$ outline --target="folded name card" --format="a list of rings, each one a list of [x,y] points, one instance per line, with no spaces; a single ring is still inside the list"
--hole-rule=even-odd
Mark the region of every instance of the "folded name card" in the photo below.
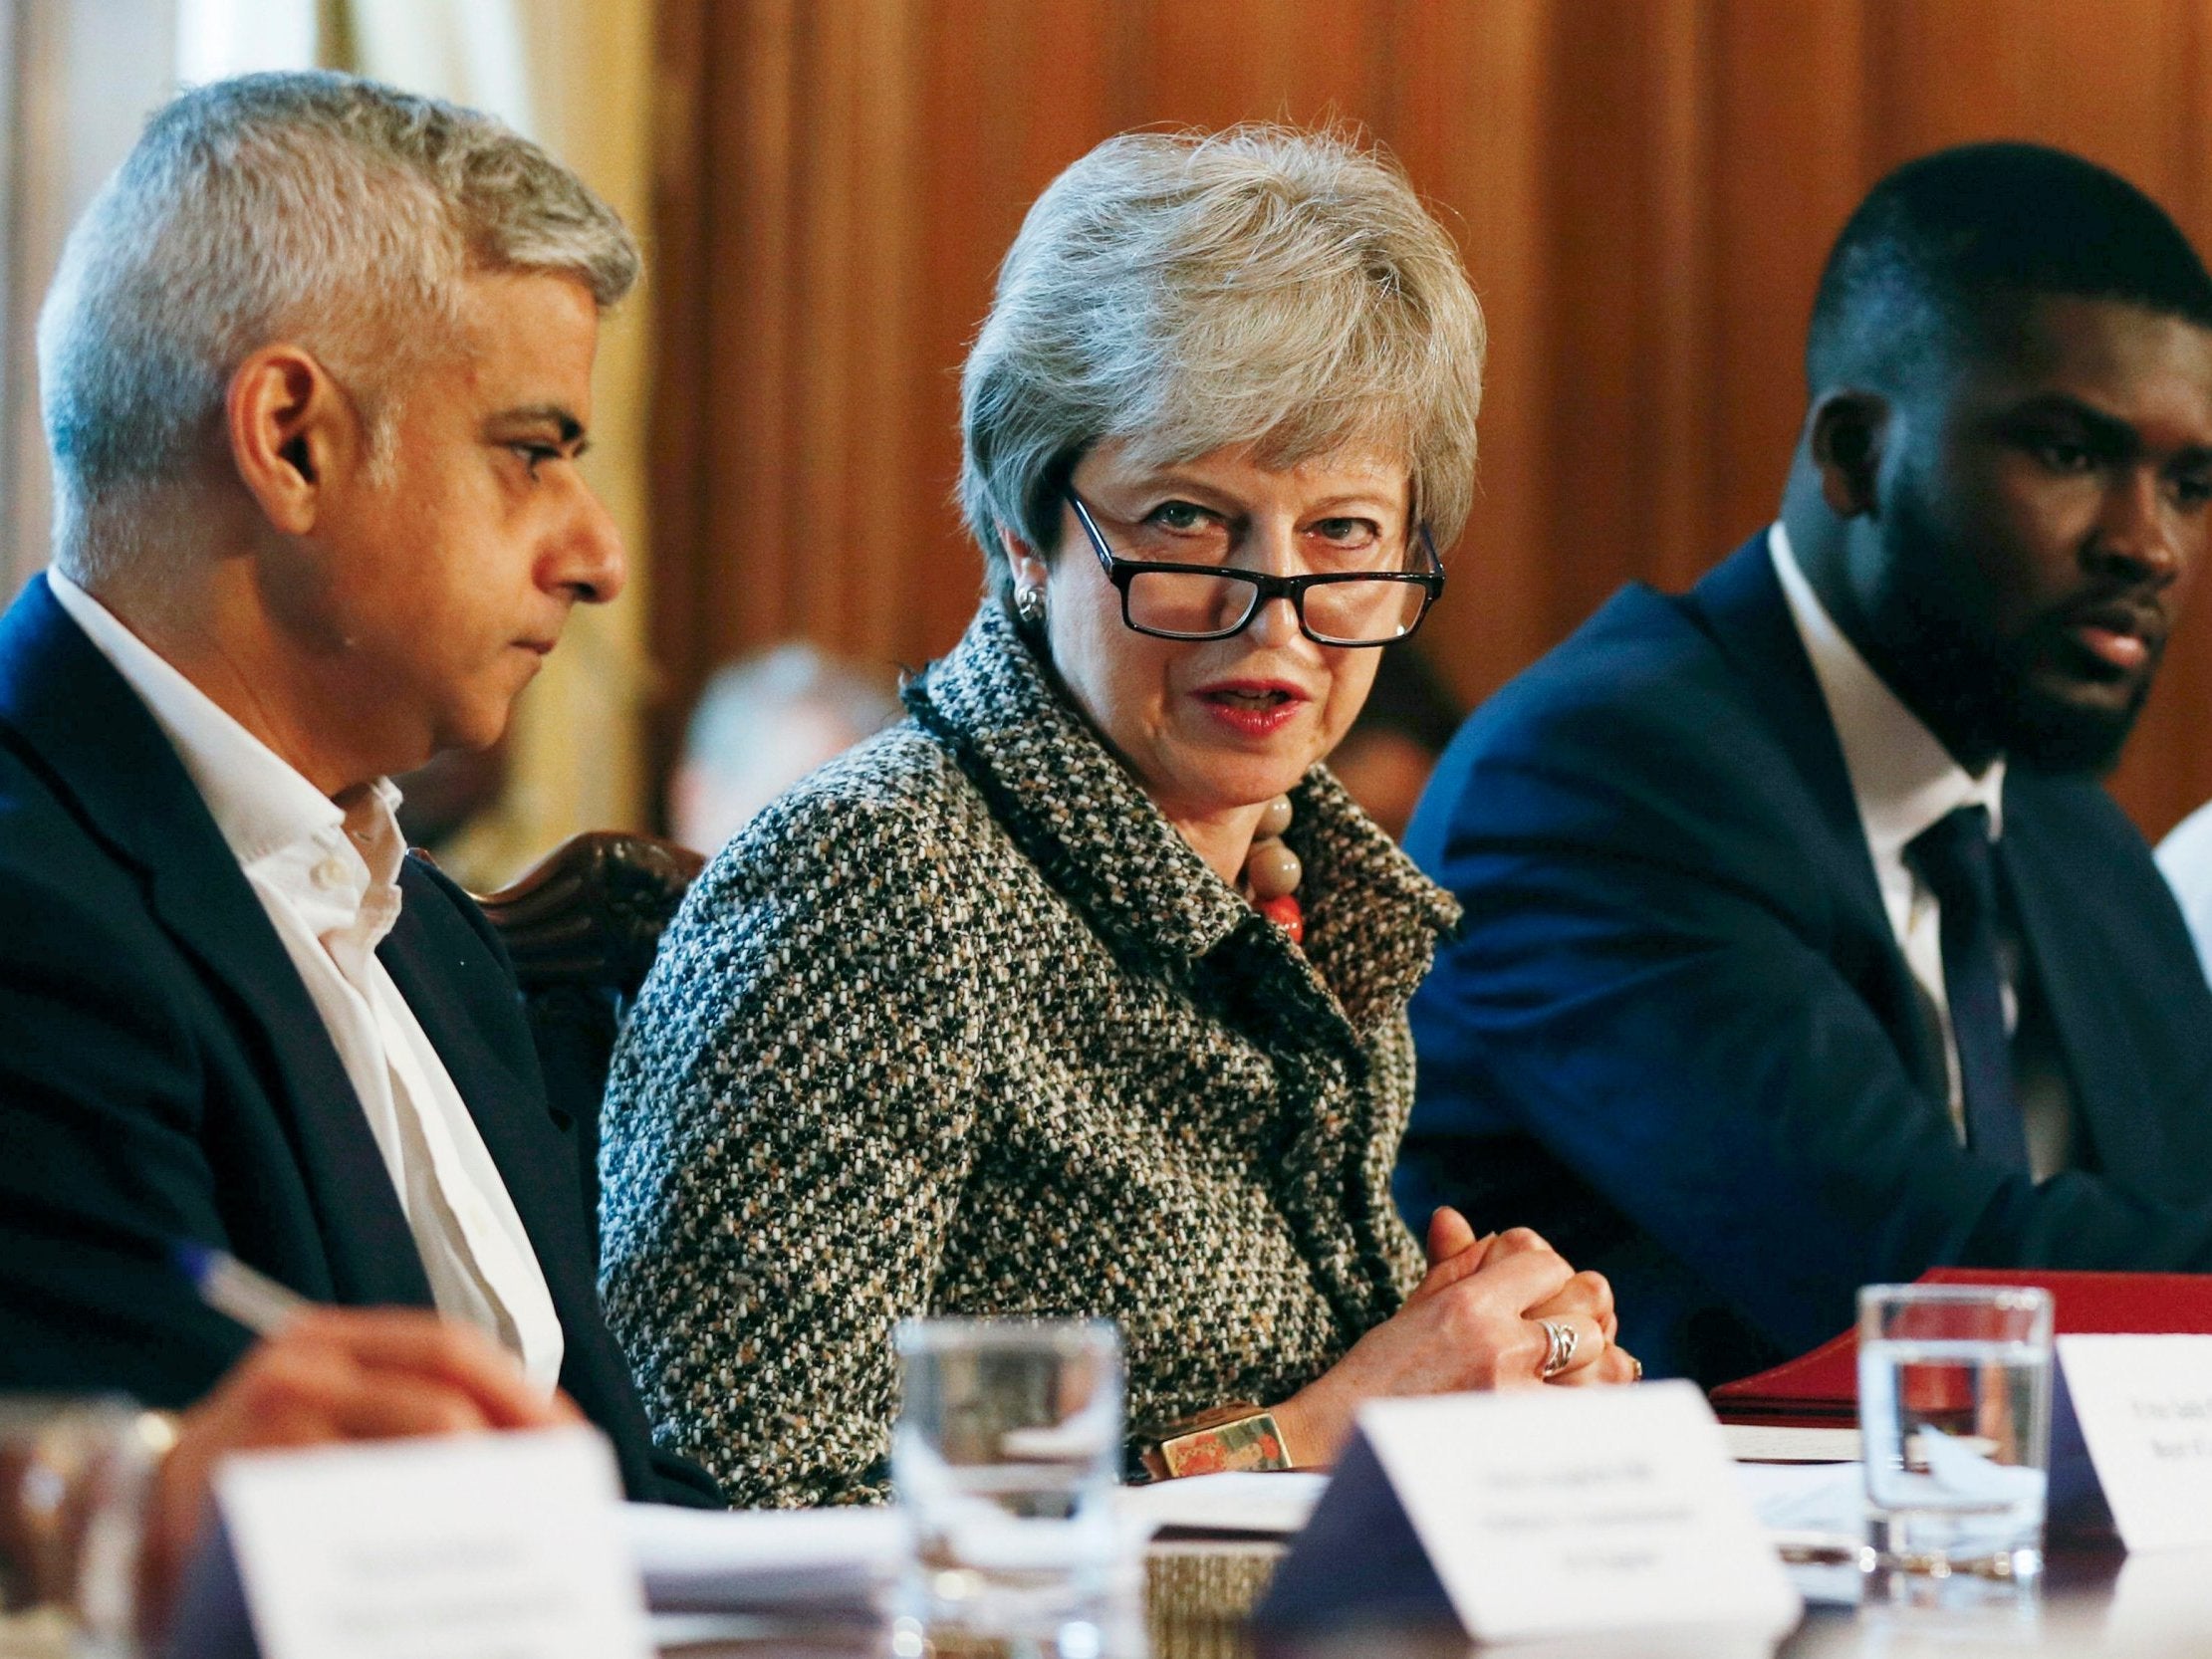
[[[237,1457],[224,1464],[216,1480],[218,1502],[263,1659],[643,1659],[651,1652],[638,1573],[620,1531],[620,1486],[611,1451],[598,1431],[581,1428],[510,1434],[486,1434]]]
[[[2130,1552],[2212,1545],[2212,1510],[2205,1497],[2212,1484],[2212,1335],[2061,1335],[2056,1344],[2068,1402],[2120,1538]],[[2066,1430],[2063,1421],[2054,1432],[2055,1472]]]
[[[1715,1652],[1731,1636],[1759,1651],[1797,1623],[1803,1606],[1745,1497],[1711,1410],[1692,1383],[1661,1382],[1619,1388],[1527,1390],[1372,1403],[1361,1411],[1356,1432],[1307,1529],[1292,1545],[1258,1613],[1265,1625],[1455,1622],[1480,1642],[1623,1633],[1699,1633],[1687,1646]]]

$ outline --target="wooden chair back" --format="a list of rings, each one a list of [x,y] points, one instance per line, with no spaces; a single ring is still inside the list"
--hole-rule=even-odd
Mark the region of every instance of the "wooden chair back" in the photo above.
[[[596,1247],[600,1110],[618,1025],[646,976],[662,934],[705,861],[700,853],[662,837],[612,831],[573,835],[507,886],[477,899],[512,956],[552,1104],[575,1121],[587,1206]]]

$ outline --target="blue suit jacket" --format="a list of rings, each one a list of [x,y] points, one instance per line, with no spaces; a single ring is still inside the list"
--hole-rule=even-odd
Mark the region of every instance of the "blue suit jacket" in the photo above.
[[[153,1405],[185,1405],[207,1391],[252,1338],[203,1306],[167,1261],[172,1240],[218,1245],[316,1302],[430,1307],[430,1290],[384,1163],[313,1001],[181,762],[143,704],[57,603],[42,576],[0,619],[0,1388],[123,1389]],[[548,1104],[511,970],[496,936],[470,899],[427,864],[410,856],[401,870],[402,914],[378,952],[466,1101],[534,1247],[566,1334],[562,1385],[614,1442],[630,1496],[698,1503],[713,1492],[703,1472],[654,1451],[625,1364],[603,1323],[571,1123]]]
[[[1396,1184],[1400,1205],[1416,1225],[1438,1201],[1467,1205],[1478,1228],[1526,1223],[1615,1283],[1625,1343],[1654,1371],[1722,1381],[1816,1344],[1849,1324],[1859,1284],[1908,1279],[1937,1264],[2212,1271],[2212,1002],[2178,912],[2138,833],[2093,781],[2008,769],[2001,856],[2027,952],[2075,1093],[2079,1168],[2038,1186],[1961,1148],[1946,1113],[1943,1068],[1885,915],[1838,740],[1760,536],[1683,596],[1632,587],[1469,720],[1443,759],[1408,833],[1408,850],[1466,906],[1466,921],[1411,1007],[1421,1082]]]

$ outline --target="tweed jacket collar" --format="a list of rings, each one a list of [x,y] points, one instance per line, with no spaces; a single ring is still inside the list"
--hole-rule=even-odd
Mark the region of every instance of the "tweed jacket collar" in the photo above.
[[[1315,766],[1292,794],[1296,815],[1288,839],[1305,864],[1306,951],[1302,953],[1217,876],[1150,801],[1129,771],[1060,691],[999,604],[986,602],[955,649],[910,681],[903,696],[918,721],[948,747],[987,796],[1001,824],[1053,886],[1114,947],[1171,968],[1209,957],[1231,942],[1279,959],[1319,1006],[1362,1037],[1380,1020],[1397,1015],[1428,968],[1438,935],[1456,924],[1460,909],[1364,816],[1325,768]]]

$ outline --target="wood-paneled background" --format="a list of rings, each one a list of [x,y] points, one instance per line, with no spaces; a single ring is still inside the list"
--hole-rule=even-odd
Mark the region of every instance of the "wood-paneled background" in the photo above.
[[[2076,148],[2135,178],[2212,248],[2212,0],[661,0],[654,645],[667,679],[661,753],[692,690],[720,657],[798,634],[869,662],[916,664],[950,644],[975,605],[980,565],[949,503],[957,462],[957,369],[1001,256],[1030,200],[1059,169],[1103,136],[1136,124],[1339,118],[1359,123],[1393,149],[1457,234],[1492,324],[1480,500],[1422,643],[1464,697],[1477,699],[1562,637],[1623,580],[1684,586],[1772,515],[1802,409],[1801,333],[1825,247],[1863,188],[1894,162],[1939,144],[1982,136],[2034,136]],[[2114,787],[2153,835],[2212,793],[2212,590],[2200,595]]]

